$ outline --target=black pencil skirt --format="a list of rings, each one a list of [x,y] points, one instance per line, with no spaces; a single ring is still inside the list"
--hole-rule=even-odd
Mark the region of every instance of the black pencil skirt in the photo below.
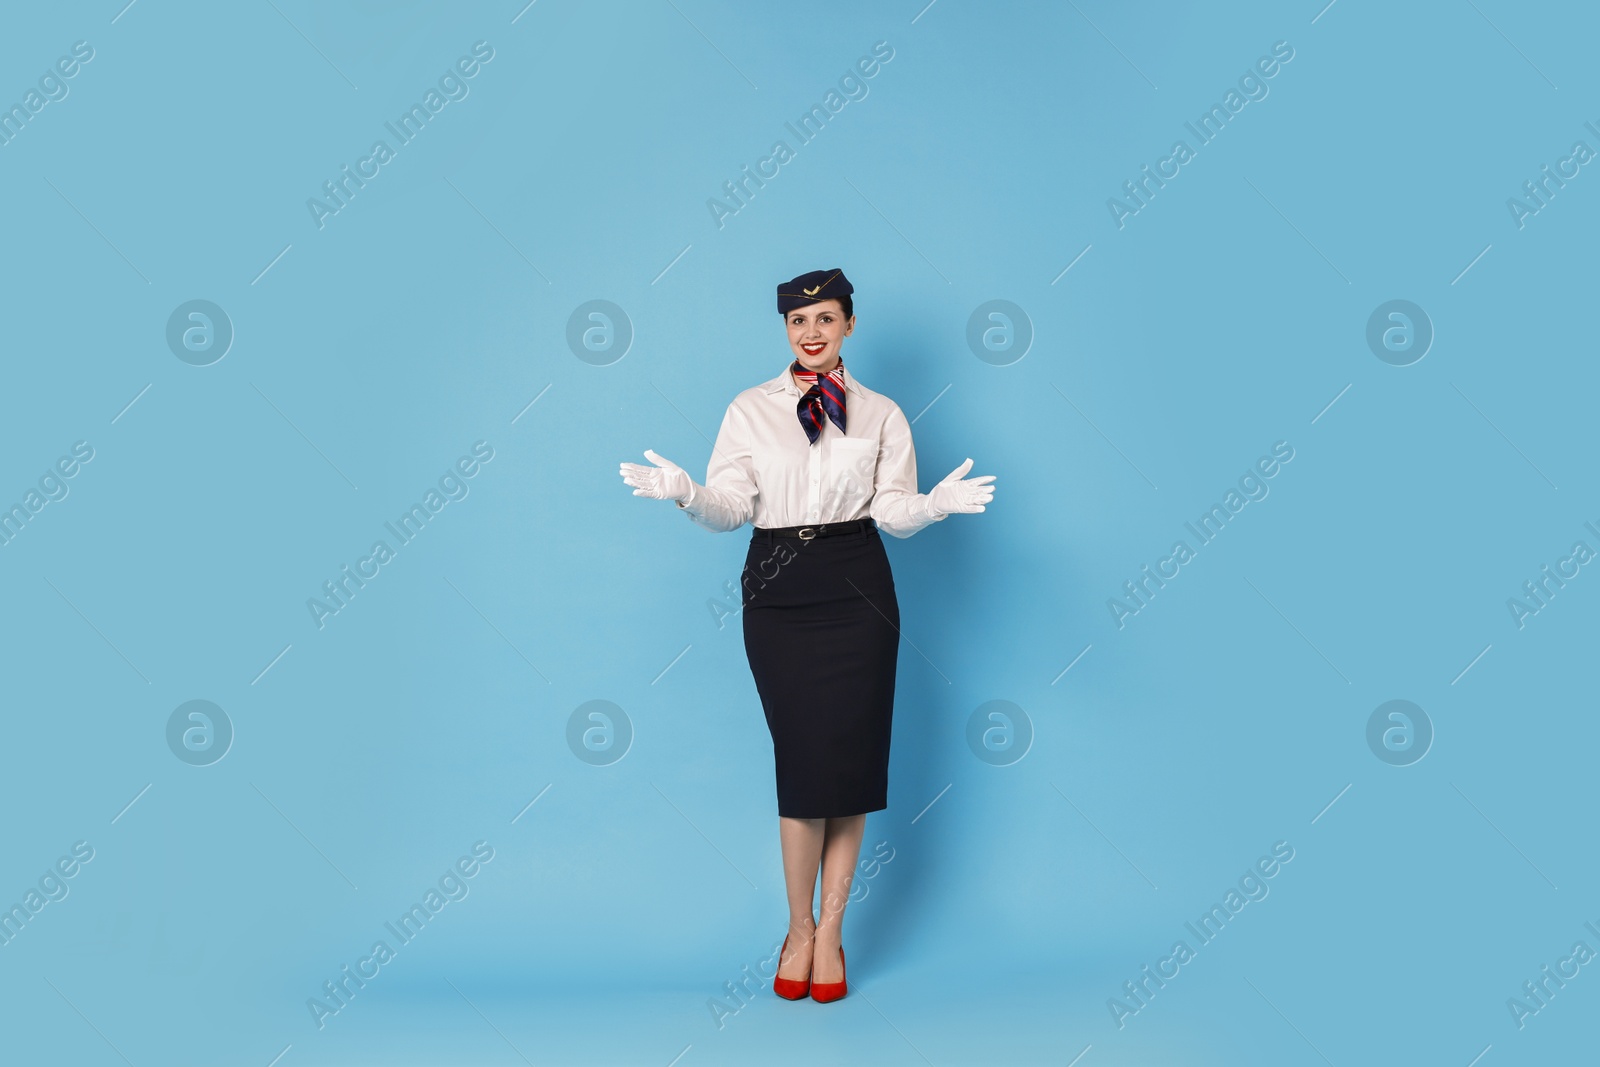
[[[802,818],[849,816],[885,809],[900,620],[892,573],[879,531],[870,522],[864,531],[816,538],[770,537],[759,529],[753,534],[742,577],[742,622],[747,657],[773,742],[779,816]]]

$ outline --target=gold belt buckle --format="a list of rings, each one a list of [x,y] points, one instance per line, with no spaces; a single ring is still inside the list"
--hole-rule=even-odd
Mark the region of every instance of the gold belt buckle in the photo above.
[[[799,529],[797,536],[803,540],[809,540],[816,537],[815,527],[806,526]]]

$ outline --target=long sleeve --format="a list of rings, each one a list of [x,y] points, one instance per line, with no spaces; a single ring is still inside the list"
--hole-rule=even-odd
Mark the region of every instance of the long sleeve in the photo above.
[[[918,492],[915,451],[909,423],[896,405],[885,420],[876,470],[875,491],[868,511],[881,530],[899,538],[908,538],[925,527],[946,517],[933,513],[928,496]]]
[[[691,496],[679,506],[693,522],[713,532],[729,532],[752,520],[758,490],[754,477],[751,429],[747,419],[736,405],[730,405],[723,419],[708,465],[705,485],[691,483]]]

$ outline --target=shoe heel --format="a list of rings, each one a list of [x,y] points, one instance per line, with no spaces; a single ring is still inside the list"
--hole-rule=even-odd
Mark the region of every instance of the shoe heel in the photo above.
[[[777,996],[790,1000],[804,999],[810,991],[811,985],[809,975],[804,979],[788,979],[777,977],[776,972],[773,981],[773,990]],[[780,968],[786,953],[788,939],[787,934],[780,950]]]
[[[836,983],[811,983],[810,994],[815,1001],[824,1003],[837,1000],[845,996],[847,992],[847,976]],[[845,966],[845,957],[841,946],[840,951],[842,973]]]

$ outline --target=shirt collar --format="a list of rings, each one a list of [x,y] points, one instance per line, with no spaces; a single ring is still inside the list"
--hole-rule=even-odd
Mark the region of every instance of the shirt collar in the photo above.
[[[790,370],[786,365],[780,374],[762,385],[762,389],[769,394],[786,391],[795,396],[801,395],[801,391]],[[862,387],[858,385],[848,368],[842,368],[842,374],[847,394],[864,395]]]

